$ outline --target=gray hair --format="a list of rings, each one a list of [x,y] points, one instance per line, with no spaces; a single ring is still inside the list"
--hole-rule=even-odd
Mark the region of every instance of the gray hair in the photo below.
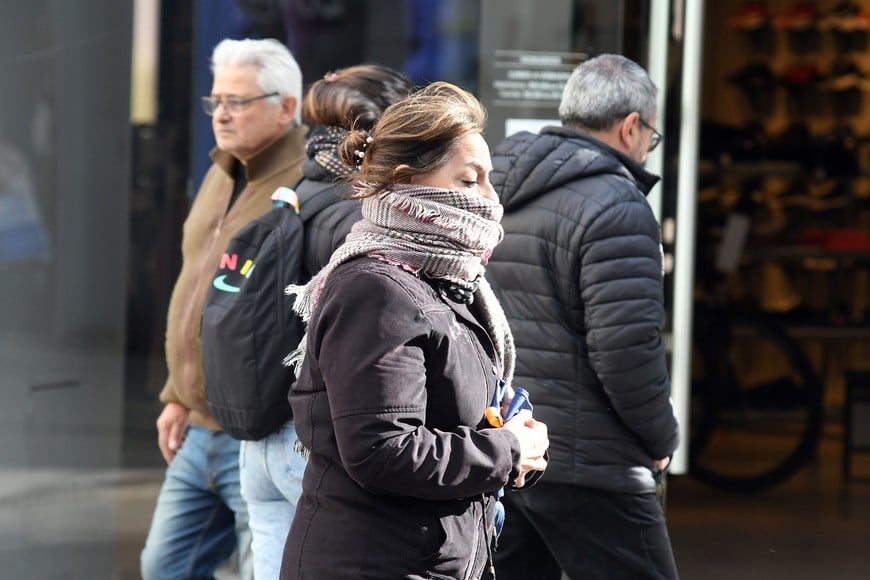
[[[224,39],[214,49],[211,60],[211,70],[213,74],[226,66],[251,66],[256,68],[259,87],[264,94],[277,92],[279,96],[269,98],[267,101],[277,105],[283,97],[289,95],[296,98],[295,120],[297,124],[301,122],[302,94],[303,89],[302,74],[298,64],[285,45],[274,39],[246,39],[242,40]]]
[[[562,124],[595,130],[606,130],[633,112],[638,112],[644,121],[651,122],[656,116],[656,87],[644,69],[633,61],[620,55],[610,54],[602,54],[580,64],[572,73],[564,88],[558,111]]]

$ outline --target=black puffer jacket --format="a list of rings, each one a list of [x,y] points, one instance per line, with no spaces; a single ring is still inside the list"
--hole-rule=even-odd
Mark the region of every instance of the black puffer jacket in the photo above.
[[[679,443],[678,427],[670,399],[670,384],[661,332],[664,321],[660,229],[645,196],[658,179],[636,162],[600,142],[569,128],[549,127],[537,135],[522,131],[494,148],[492,182],[505,207],[505,239],[495,250],[487,272],[508,316],[519,351],[514,384],[529,389],[537,418],[548,425],[550,462],[542,480],[628,493],[647,493],[655,490],[655,459],[671,456]]]
[[[303,164],[303,179],[295,189],[301,205],[301,216],[305,223],[305,245],[304,266],[308,275],[312,276],[327,264],[332,253],[344,240],[355,222],[361,220],[361,203],[357,200],[343,199],[350,190],[350,186],[342,181],[335,181],[334,176],[309,158]]]

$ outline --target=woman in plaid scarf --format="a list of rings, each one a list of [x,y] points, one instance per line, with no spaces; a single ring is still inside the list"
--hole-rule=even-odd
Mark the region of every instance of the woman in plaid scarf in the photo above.
[[[349,178],[355,173],[356,163],[342,163],[337,152],[353,122],[357,128],[371,129],[383,110],[412,91],[412,84],[401,72],[379,65],[363,64],[330,72],[309,86],[302,103],[302,119],[310,128],[306,141],[306,159],[302,166],[303,180],[294,186],[304,224],[304,244],[290,250],[301,252],[303,271],[312,274],[327,264],[332,253],[344,240],[354,223],[361,218],[360,201],[345,198],[352,193]],[[297,438],[292,417],[273,433],[258,441],[242,441],[240,449],[240,484],[242,496],[247,504],[252,542],[254,575],[257,580],[273,580],[278,579],[284,545],[301,491],[306,460],[292,450]]]
[[[290,395],[301,451],[308,455],[302,493],[284,551],[281,578],[481,578],[491,574],[496,494],[502,487],[521,488],[527,475],[546,468],[547,428],[525,411],[496,429],[483,418],[498,383],[511,381],[514,363],[513,340],[504,315],[483,274],[486,262],[503,233],[500,224],[502,208],[488,178],[492,163],[482,133],[486,114],[472,95],[448,83],[434,83],[389,107],[370,133],[352,130],[340,149],[343,161],[361,166],[354,178],[355,195],[362,200],[362,216],[326,266],[306,286],[287,289],[295,298],[295,309],[308,323],[308,333],[299,349],[287,357],[299,375]]]

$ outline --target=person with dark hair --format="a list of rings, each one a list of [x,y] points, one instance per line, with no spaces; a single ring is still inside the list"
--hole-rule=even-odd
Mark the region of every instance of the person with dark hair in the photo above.
[[[295,189],[304,223],[303,272],[309,277],[321,269],[361,215],[359,200],[348,199],[350,191],[349,180],[356,172],[356,165],[343,162],[338,156],[338,146],[353,125],[368,131],[388,106],[408,94],[412,88],[409,80],[399,72],[380,65],[360,65],[328,73],[309,87],[302,102],[302,119],[310,128],[307,138],[307,157],[302,166],[303,179]],[[254,573],[257,580],[278,579],[284,545],[301,491],[305,460],[294,448],[297,436],[292,418],[276,432],[256,441],[242,441],[240,454],[241,492],[248,506],[252,543]]]
[[[208,289],[227,244],[240,229],[273,206],[270,197],[277,187],[299,180],[304,153],[305,128],[301,126],[302,75],[296,61],[286,47],[276,40],[228,39],[216,45],[210,62],[214,76],[211,94],[202,98],[203,111],[210,116],[217,146],[211,153],[213,161],[185,220],[182,244],[183,264],[174,287],[168,311],[166,338],[167,381],[159,396],[165,407],[157,420],[158,445],[168,465],[141,558],[141,573],[144,580],[212,577],[216,568],[238,550],[239,575],[242,580],[253,578],[248,509],[239,491],[239,441],[221,430],[208,409],[201,352],[200,323]]]
[[[549,469],[538,485],[524,494],[505,494],[506,524],[495,559],[499,580],[568,578],[675,579],[677,572],[661,504],[656,492],[679,441],[679,431],[670,396],[670,384],[662,329],[665,321],[660,227],[645,196],[658,180],[641,165],[661,139],[656,127],[656,88],[643,68],[625,57],[605,53],[576,67],[564,88],[559,111],[562,127],[545,127],[540,134],[521,132],[508,137],[493,149],[493,182],[505,207],[505,240],[494,252],[487,274],[496,288],[517,339],[517,376],[535,402],[535,414],[548,425],[551,441]]]
[[[328,184],[330,193],[336,202],[351,197],[350,183],[359,164],[346,164],[339,158],[338,147],[352,127],[369,131],[387,107],[410,93],[413,88],[410,80],[403,74],[385,66],[365,64],[329,72],[309,87],[303,101],[303,118],[310,128],[307,141],[307,159],[303,165],[304,180],[297,189],[297,193],[303,198],[312,196]],[[338,203],[306,220],[305,264],[308,272],[314,274],[327,263],[332,253],[344,239],[354,222],[361,217],[358,200]],[[320,193],[325,199],[328,193]]]
[[[546,468],[547,429],[525,409],[499,429],[487,422],[486,411],[503,381],[510,385],[514,358],[513,340],[504,315],[483,274],[489,255],[501,239],[501,208],[488,177],[492,165],[483,135],[485,112],[474,96],[451,84],[438,81],[389,106],[371,131],[352,130],[339,149],[343,162],[361,166],[354,178],[355,197],[362,200],[362,216],[326,265],[307,285],[288,289],[296,296],[295,309],[308,324],[306,337],[288,359],[299,375],[289,394],[301,447],[308,455],[302,493],[284,551],[281,579],[326,578],[333,580],[367,578],[482,578],[488,572],[494,540],[497,493],[503,486],[524,487],[528,477]]]

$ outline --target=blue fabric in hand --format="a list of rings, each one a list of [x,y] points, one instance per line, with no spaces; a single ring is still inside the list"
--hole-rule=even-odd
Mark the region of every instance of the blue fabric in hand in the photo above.
[[[494,426],[501,427],[506,422],[512,418],[522,409],[527,409],[531,411],[533,407],[529,399],[529,394],[524,388],[516,388],[507,409],[503,413],[499,412],[497,420],[493,414],[487,413],[487,420]],[[504,494],[504,487],[497,491],[496,496],[497,500],[495,510],[495,528],[496,536],[499,536],[503,528],[505,520],[505,511],[504,506],[500,499]],[[502,380],[498,380],[490,407],[490,410],[497,410],[501,408],[501,402],[504,396],[506,388],[506,383]]]

